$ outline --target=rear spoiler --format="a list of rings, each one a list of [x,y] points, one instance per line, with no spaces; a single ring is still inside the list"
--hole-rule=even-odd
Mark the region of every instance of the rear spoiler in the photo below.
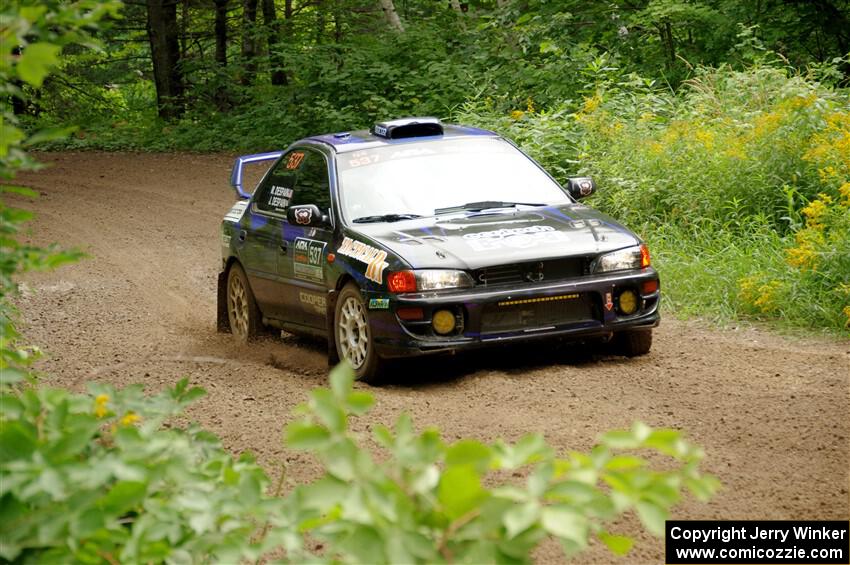
[[[256,163],[266,161],[275,160],[282,156],[283,151],[276,151],[265,153],[240,156],[236,158],[232,171],[230,183],[233,188],[236,192],[238,197],[242,199],[249,199],[251,194],[244,191],[242,184],[243,172],[244,165],[251,163]]]

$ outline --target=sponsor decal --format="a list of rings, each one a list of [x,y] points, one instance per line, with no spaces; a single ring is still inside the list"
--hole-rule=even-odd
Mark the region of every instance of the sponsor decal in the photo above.
[[[613,309],[614,305],[611,292],[607,292],[605,295],[605,302],[604,307],[605,305],[606,310],[610,311]]]
[[[369,309],[378,310],[384,310],[389,309],[389,298],[373,298],[369,300],[368,307]]]
[[[325,296],[302,291],[299,291],[299,301],[308,309],[320,314],[324,314],[326,311],[327,302]]]
[[[589,219],[587,220],[579,220],[571,222],[570,225],[573,229],[582,229],[586,227],[597,227],[601,225],[601,221],[594,219]]]
[[[580,189],[580,195],[585,196],[591,194],[592,190],[592,186],[590,181],[581,181],[579,185]]]
[[[321,262],[326,242],[304,238],[295,238],[293,258],[294,274],[295,278],[311,282],[324,283],[323,271]]]
[[[387,132],[387,128],[383,126],[375,125],[374,130],[375,135],[382,136],[386,136]]]
[[[234,204],[224,217],[224,221],[238,223],[241,219],[248,205],[248,200],[240,200]]]
[[[383,272],[389,265],[385,260],[387,256],[387,252],[368,245],[359,241],[353,240],[346,236],[336,253],[346,256],[366,264],[367,268],[365,274],[366,278],[380,284],[382,283],[382,276]]]
[[[520,228],[506,228],[490,231],[466,234],[462,237],[474,251],[482,251],[504,249],[525,249],[542,245],[568,242],[570,237],[551,226],[529,226]]]
[[[312,217],[312,210],[308,208],[299,208],[295,210],[295,218],[297,223],[301,225],[307,225],[311,223]]]

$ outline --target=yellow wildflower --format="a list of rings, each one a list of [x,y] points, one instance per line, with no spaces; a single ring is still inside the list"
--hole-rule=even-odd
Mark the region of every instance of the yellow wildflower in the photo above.
[[[823,223],[822,219],[824,215],[828,213],[829,205],[832,204],[832,198],[825,194],[821,193],[818,198],[810,202],[807,206],[802,209],[802,213],[806,218],[806,224],[808,228],[815,229],[823,229]]]
[[[533,114],[535,112],[535,108],[533,100],[530,96],[527,99],[527,107],[526,111],[529,113]]]
[[[839,187],[839,193],[844,200],[842,204],[844,206],[850,206],[850,182],[846,182]]]
[[[850,305],[849,305],[845,307],[842,311],[847,318],[847,320],[845,323],[845,327],[850,327]]]
[[[123,426],[128,426],[133,424],[141,420],[141,417],[132,411],[128,411],[120,420],[120,424]]]
[[[514,120],[519,120],[523,118],[525,114],[525,112],[521,110],[515,110],[510,113],[510,117]]]
[[[778,281],[772,281],[760,286],[758,290],[760,296],[754,301],[754,305],[760,309],[764,313],[768,313],[777,309],[776,298],[776,293],[782,284]]]
[[[592,97],[586,97],[584,100],[584,104],[581,113],[587,114],[592,113],[597,110],[600,105],[602,101],[600,96],[597,94]]]
[[[695,133],[696,138],[704,147],[708,149],[712,149],[714,145],[715,137],[714,133],[708,130],[698,129]]]
[[[105,417],[108,413],[108,409],[106,406],[109,401],[109,396],[105,394],[99,394],[95,399],[95,405],[94,412],[97,418],[101,418]]]
[[[837,170],[832,166],[828,166],[824,168],[818,169],[818,173],[822,183],[828,183],[832,179],[838,176]]]

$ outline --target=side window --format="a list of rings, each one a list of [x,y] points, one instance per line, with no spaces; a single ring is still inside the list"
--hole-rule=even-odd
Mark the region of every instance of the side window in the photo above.
[[[327,162],[322,154],[312,151],[307,151],[303,162],[299,168],[294,194],[291,199],[291,205],[312,204],[318,206],[320,210],[326,211],[331,207],[330,200],[330,191]]]
[[[298,169],[305,157],[305,152],[301,150],[294,150],[282,156],[281,160],[274,166],[258,189],[254,201],[258,209],[263,212],[279,214],[283,215],[290,203],[296,182]]]
[[[303,204],[314,204],[324,211],[330,208],[330,191],[326,160],[321,153],[303,149],[296,149],[283,155],[280,161],[275,165],[258,189],[254,201],[259,211],[269,213],[285,215],[287,206]]]

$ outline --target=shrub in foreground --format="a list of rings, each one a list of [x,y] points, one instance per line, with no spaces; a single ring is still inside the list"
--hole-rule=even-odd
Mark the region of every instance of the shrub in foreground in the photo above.
[[[177,427],[172,419],[204,391],[181,381],[175,388],[147,398],[137,386],[117,390],[105,385],[91,385],[88,395],[43,387],[3,391],[0,424],[0,558],[28,562],[236,562],[265,556],[285,561],[400,562],[482,562],[528,561],[530,553],[544,538],[556,538],[568,556],[586,549],[591,538],[598,538],[616,554],[628,553],[633,540],[610,531],[608,524],[625,512],[636,512],[647,531],[660,536],[669,511],[685,489],[704,501],[718,488],[717,480],[700,472],[701,450],[684,441],[678,431],[650,428],[638,422],[631,430],[607,432],[590,452],[557,455],[539,435],[529,435],[512,444],[499,441],[488,445],[470,438],[446,444],[434,428],[416,432],[408,415],[402,415],[392,429],[375,425],[374,438],[384,451],[373,455],[349,427],[349,419],[364,414],[374,402],[370,394],[352,389],[352,371],[342,366],[331,372],[331,389],[315,389],[284,432],[287,446],[316,455],[325,472],[317,481],[281,493],[282,482],[270,493],[267,475],[247,454],[234,459],[213,435],[195,426]],[[659,470],[653,470],[635,451],[654,451],[672,459]],[[317,540],[324,547],[314,555]]]

